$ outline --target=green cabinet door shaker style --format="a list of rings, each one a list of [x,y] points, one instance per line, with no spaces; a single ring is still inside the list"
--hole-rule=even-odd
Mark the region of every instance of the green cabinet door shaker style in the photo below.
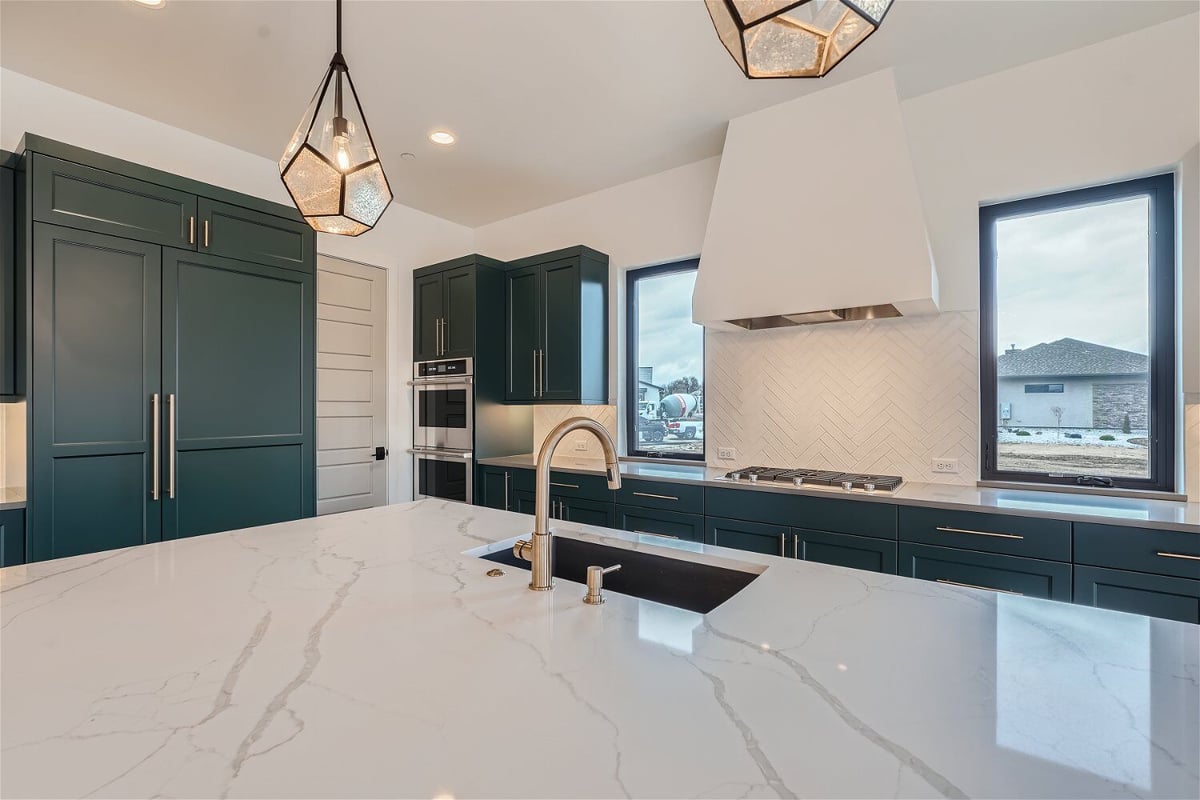
[[[506,401],[512,403],[603,404],[608,398],[607,315],[608,257],[586,247],[575,247],[511,262],[506,278]]]
[[[471,266],[463,266],[418,276],[414,279],[414,360],[423,361],[447,358],[464,358],[475,356],[475,269]]]
[[[35,561],[305,517],[315,514],[315,403],[315,234],[287,208],[35,137],[26,137],[33,235],[26,255],[32,282],[30,481],[25,556]]]

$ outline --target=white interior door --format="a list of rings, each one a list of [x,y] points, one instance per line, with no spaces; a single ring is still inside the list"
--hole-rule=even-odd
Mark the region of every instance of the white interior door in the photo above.
[[[327,514],[387,504],[387,478],[386,459],[377,459],[377,449],[387,445],[386,304],[386,270],[319,254],[317,265],[317,514]]]

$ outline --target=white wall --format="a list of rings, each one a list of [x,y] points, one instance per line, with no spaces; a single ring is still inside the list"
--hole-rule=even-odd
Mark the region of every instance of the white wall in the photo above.
[[[14,150],[26,131],[233,190],[290,205],[275,162],[5,69],[0,70],[0,148]],[[394,502],[412,498],[411,461],[404,451],[411,445],[411,395],[405,386],[411,367],[411,269],[472,252],[473,234],[470,229],[394,202],[374,230],[356,239],[319,235],[317,246],[319,252],[389,269],[388,332],[389,404],[388,416],[389,496]],[[281,146],[290,132],[281,133]]]

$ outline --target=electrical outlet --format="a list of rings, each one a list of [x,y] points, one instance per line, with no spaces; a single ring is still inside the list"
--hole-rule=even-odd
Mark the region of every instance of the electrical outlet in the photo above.
[[[718,458],[722,460],[736,460],[736,449],[728,447],[718,447],[717,452]]]
[[[959,471],[959,463],[957,459],[949,458],[936,458],[932,460],[932,471],[935,473],[942,473],[957,474]]]
[[[582,440],[582,439],[575,442],[575,451],[584,452],[588,451],[589,447],[589,444],[587,440]]]

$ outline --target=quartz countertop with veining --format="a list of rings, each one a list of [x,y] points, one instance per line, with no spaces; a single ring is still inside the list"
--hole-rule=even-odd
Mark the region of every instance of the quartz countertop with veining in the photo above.
[[[561,524],[560,534],[764,572],[745,590],[704,616],[609,592],[605,606],[583,605],[583,586],[560,580],[554,592],[527,592],[528,573],[510,567],[498,578],[472,553],[528,532],[528,516],[429,500],[0,570],[0,795],[7,797],[969,797],[1196,797],[1200,792],[1200,626],[715,548]]]
[[[728,470],[702,465],[621,462],[622,474],[634,478],[667,482],[692,483],[718,487],[839,498],[906,505],[1094,522],[1126,526],[1176,530],[1200,534],[1200,503],[1109,495],[917,482],[905,482],[897,491],[868,494],[862,491],[846,492],[839,488],[814,486],[802,488],[725,479]],[[555,458],[555,471],[604,474],[603,461]],[[536,467],[536,456],[527,454],[479,459],[481,464],[530,469]]]
[[[26,507],[26,491],[25,487],[0,487],[0,511],[18,509],[22,509]]]

